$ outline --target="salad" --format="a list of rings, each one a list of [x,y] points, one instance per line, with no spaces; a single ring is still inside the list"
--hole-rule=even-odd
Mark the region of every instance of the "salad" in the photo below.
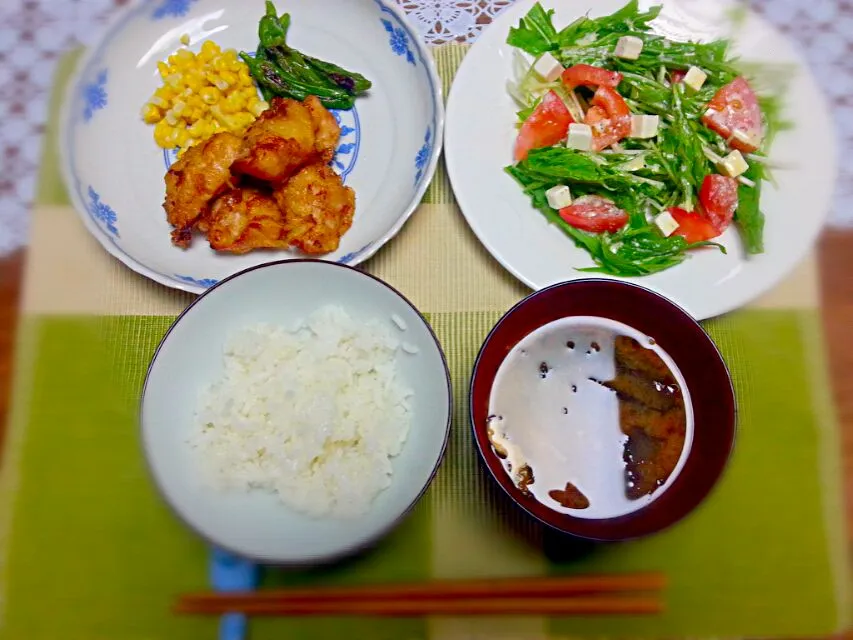
[[[520,107],[513,165],[505,168],[531,198],[534,206],[591,255],[597,266],[581,270],[640,277],[679,265],[693,249],[705,247],[726,252],[714,239],[734,223],[749,254],[762,253],[764,220],[759,203],[762,182],[769,178],[767,152],[775,132],[784,127],[778,97],[758,95],[739,63],[728,55],[728,40],[703,43],[674,41],[655,34],[651,25],[662,7],[640,12],[635,0],[610,16],[594,19],[583,16],[558,32],[553,23],[553,14],[537,3],[509,34],[507,42],[516,48],[515,76],[507,90]]]

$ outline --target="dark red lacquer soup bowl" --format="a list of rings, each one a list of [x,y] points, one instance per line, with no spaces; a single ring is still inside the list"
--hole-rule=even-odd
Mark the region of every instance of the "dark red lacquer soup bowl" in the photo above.
[[[475,362],[470,389],[470,418],[478,450],[492,477],[517,505],[536,519],[563,533],[598,541],[624,540],[652,534],[682,519],[702,502],[722,475],[735,441],[736,403],[730,375],[718,348],[697,322],[673,302],[641,286],[613,280],[585,279],[554,285],[530,295],[507,312],[489,334]]]

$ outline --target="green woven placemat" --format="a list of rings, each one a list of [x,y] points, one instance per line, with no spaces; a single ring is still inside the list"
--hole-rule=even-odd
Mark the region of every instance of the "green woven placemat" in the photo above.
[[[459,577],[658,570],[670,577],[665,615],[645,618],[354,620],[266,620],[253,622],[253,638],[527,639],[574,635],[638,637],[816,635],[837,631],[845,616],[846,573],[836,432],[828,398],[816,308],[745,310],[705,324],[732,370],[739,403],[739,434],[730,467],[711,497],[682,523],[654,537],[629,543],[599,546],[578,543],[543,530],[506,503],[478,464],[467,421],[467,381],[476,351],[507,305],[497,294],[483,299],[483,282],[511,297],[524,291],[489,260],[459,220],[442,169],[427,201],[401,235],[367,265],[420,301],[447,354],[455,391],[456,408],[450,447],[437,479],[412,516],[374,549],[353,560],[317,571],[295,573],[267,572],[267,583],[355,583]],[[56,225],[77,225],[57,178],[55,156],[46,155],[40,203],[35,216],[52,224],[35,227],[33,259],[17,357],[14,411],[0,481],[0,638],[11,640],[209,638],[215,633],[214,621],[179,619],[168,612],[175,594],[207,588],[207,548],[178,522],[155,495],[140,453],[136,415],[139,393],[148,359],[176,313],[127,313],[126,308],[165,308],[184,299],[163,293],[96,251],[84,232],[63,234],[63,243],[102,262],[87,285],[110,291],[110,315],[71,315],[31,304],[49,285],[38,249],[50,244]],[[435,295],[428,282],[410,281],[406,265],[395,261],[428,243],[429,225],[440,223],[444,235],[460,245],[472,262],[462,270],[451,260],[438,260],[426,271],[449,291]],[[435,52],[446,83],[464,51],[456,47]]]

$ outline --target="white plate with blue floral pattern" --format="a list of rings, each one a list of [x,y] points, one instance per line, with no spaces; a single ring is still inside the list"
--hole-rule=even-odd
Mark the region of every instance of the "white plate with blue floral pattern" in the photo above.
[[[165,195],[164,174],[175,156],[155,146],[152,127],[140,120],[140,109],[160,83],[156,65],[179,48],[182,34],[190,35],[189,49],[197,52],[205,40],[212,39],[223,48],[253,51],[258,45],[257,27],[264,10],[264,0],[145,0],[128,8],[110,25],[99,44],[90,49],[79,63],[62,108],[60,146],[63,174],[72,201],[88,229],[109,253],[137,272],[167,286],[199,293],[223,278],[252,266],[299,255],[294,251],[256,251],[245,255],[217,254],[200,237],[186,250],[173,246],[162,203]],[[433,175],[441,149],[444,117],[441,87],[430,53],[392,0],[279,0],[279,10],[293,16],[288,40],[298,49],[357,71],[372,80],[373,88],[349,111],[335,112],[343,130],[333,166],[356,192],[356,211],[353,226],[343,237],[339,249],[322,259],[352,265],[365,261],[398,232],[419,203]]]

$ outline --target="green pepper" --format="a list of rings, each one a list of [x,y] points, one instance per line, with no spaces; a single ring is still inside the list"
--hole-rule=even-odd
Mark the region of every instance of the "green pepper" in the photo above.
[[[258,87],[264,100],[268,103],[271,101],[274,94],[271,91],[265,84],[258,83]],[[268,60],[268,59],[264,50],[260,45],[256,51],[254,58],[255,60],[262,61]],[[251,66],[250,71],[251,73]]]
[[[248,66],[251,74],[261,87],[265,87],[275,95],[291,98],[302,101],[310,95],[316,95],[326,108],[343,109],[350,109],[353,105],[353,98],[344,92],[340,91],[331,92],[327,91],[318,91],[317,87],[303,84],[282,71],[272,60],[257,60],[245,53],[241,53],[240,57]]]
[[[355,72],[349,71],[332,63],[319,60],[310,56],[304,55],[304,59],[311,65],[319,71],[327,75],[334,83],[343,88],[352,94],[362,93],[370,89],[372,85],[371,81],[366,78],[362,75]]]
[[[277,14],[274,4],[268,0],[266,3],[266,14],[260,19],[258,33],[261,45],[265,48],[285,44],[287,31],[290,21],[289,14],[284,14],[280,20]]]

